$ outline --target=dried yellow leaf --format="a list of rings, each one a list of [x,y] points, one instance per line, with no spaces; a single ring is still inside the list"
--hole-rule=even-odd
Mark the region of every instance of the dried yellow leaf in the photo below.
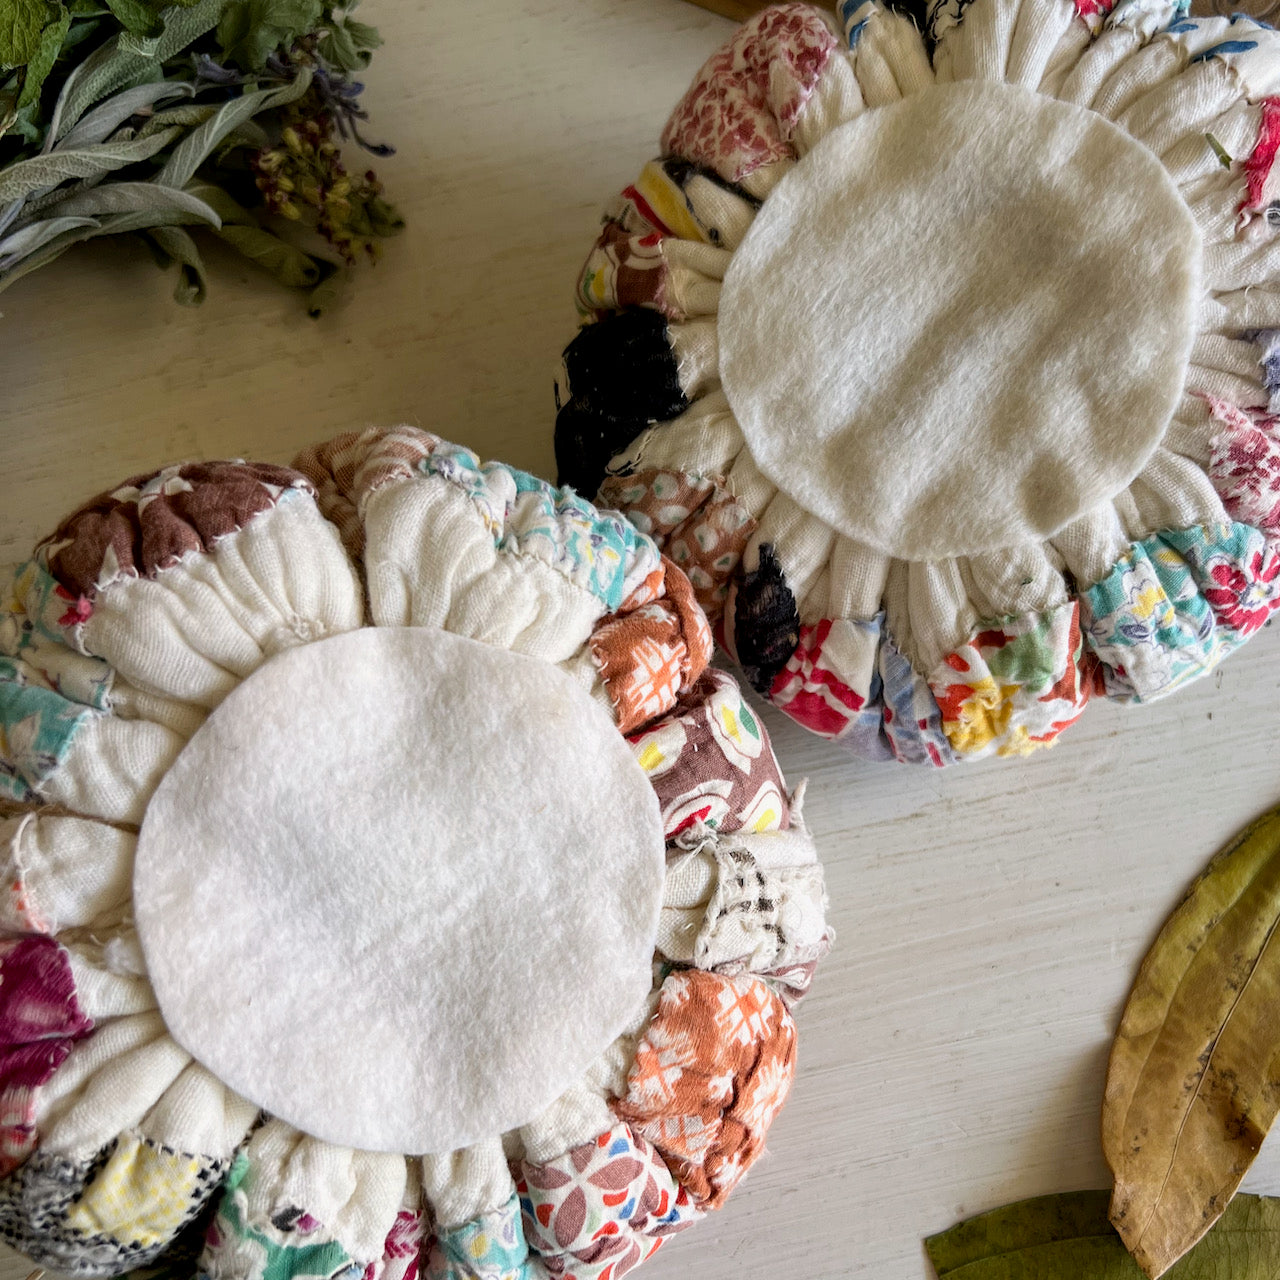
[[[1102,1119],[1103,1150],[1115,1178],[1109,1218],[1146,1275],[1157,1278],[1200,1239],[1226,1207],[1256,1155],[1280,1107],[1280,943],[1274,942],[1280,911],[1280,810],[1271,810],[1215,857],[1167,922],[1141,966],[1112,1049]]]

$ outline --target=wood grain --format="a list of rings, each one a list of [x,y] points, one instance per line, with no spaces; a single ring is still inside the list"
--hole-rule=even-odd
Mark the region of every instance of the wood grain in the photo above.
[[[776,0],[688,0],[694,5],[738,22],[744,21],[768,6]]]
[[[1139,960],[1194,873],[1239,827],[1280,798],[1280,635],[1273,626],[1209,679],[1151,708],[1094,705],[1057,748],[1030,759],[932,771],[858,762],[764,709],[789,778],[810,777],[807,815],[825,856],[837,943],[800,1012],[800,1072],[792,1100],[772,1132],[768,1153],[720,1213],[666,1246],[641,1273],[653,1280],[922,1279],[929,1273],[920,1240],[963,1216],[1029,1195],[1108,1184],[1097,1133],[1107,1048]],[[398,156],[377,166],[409,225],[339,311],[318,321],[235,259],[213,252],[210,298],[202,310],[179,309],[142,248],[81,248],[0,296],[0,561],[19,557],[74,503],[126,475],[180,457],[247,455],[285,462],[302,444],[365,422],[412,422],[544,474],[553,470],[551,383],[559,349],[573,330],[572,283],[605,202],[651,157],[664,116],[731,26],[681,0],[533,0],[516,7],[423,0],[367,0],[360,11],[387,39],[368,75],[369,135],[396,143]],[[1266,1146],[1246,1186],[1280,1192],[1280,1147]],[[22,1280],[31,1266],[10,1254],[0,1280]]]

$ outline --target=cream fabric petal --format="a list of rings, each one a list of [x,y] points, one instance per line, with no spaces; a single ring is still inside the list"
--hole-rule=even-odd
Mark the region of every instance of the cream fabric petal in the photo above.
[[[129,906],[136,836],[128,831],[96,821],[29,812],[0,822],[0,876],[9,889],[0,899],[0,929],[22,932],[56,933],[62,930],[118,921]]]
[[[140,822],[150,797],[184,745],[184,737],[157,723],[92,713],[82,721],[60,766],[41,786],[41,798],[76,813],[111,821],[136,824]]]
[[[423,1193],[431,1207],[434,1219],[438,1226],[445,1229],[458,1226],[474,1218],[499,1208],[509,1200],[515,1190],[501,1138],[495,1135],[467,1148],[422,1158],[421,1163]]]
[[[98,595],[92,615],[80,630],[84,649],[102,656],[139,689],[212,708],[271,653],[362,624],[362,587],[334,528],[320,513],[310,496],[296,493],[259,514],[244,527],[218,540],[208,553],[190,555],[153,576],[120,577]]]
[[[502,554],[475,503],[459,488],[441,480],[411,480],[377,490],[365,505],[366,569],[374,625],[385,627],[440,627],[456,634],[556,664],[580,650],[606,608],[601,600],[570,582],[554,568],[542,562]]]

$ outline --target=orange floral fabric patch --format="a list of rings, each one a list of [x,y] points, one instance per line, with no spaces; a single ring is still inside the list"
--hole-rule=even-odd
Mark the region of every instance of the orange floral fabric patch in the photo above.
[[[710,660],[713,642],[708,622],[697,604],[689,579],[675,564],[663,556],[661,575],[651,574],[614,615],[605,616],[590,638],[592,657],[611,698],[620,730],[626,734],[670,710],[701,674]]]
[[[628,1079],[626,1096],[615,1103],[614,1110],[661,1153],[678,1179],[704,1208],[718,1208],[764,1148],[767,1130],[788,1096],[795,1071],[796,1035],[794,1024],[784,1005],[761,978],[748,974],[729,976],[698,970],[681,970],[667,976],[655,1015],[642,1038]]]

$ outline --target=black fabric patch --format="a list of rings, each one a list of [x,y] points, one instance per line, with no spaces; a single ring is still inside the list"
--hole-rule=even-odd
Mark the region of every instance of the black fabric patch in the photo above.
[[[928,10],[932,7],[931,0],[887,0],[886,7],[892,12],[900,14],[911,19],[919,30],[924,31],[928,20]]]
[[[676,418],[688,408],[688,401],[679,385],[677,363],[669,341],[666,319],[658,311],[634,307],[583,328],[564,351],[568,396],[557,395],[555,450],[559,483],[591,498],[597,491],[611,459],[626,448],[651,423]]]
[[[795,651],[799,641],[799,621],[796,601],[787,585],[773,545],[763,542],[759,547],[759,563],[755,570],[744,573],[736,587],[733,614],[733,640],[740,667],[751,685],[758,693],[767,696],[774,680]]]
[[[661,162],[663,170],[670,179],[683,190],[689,179],[694,176],[700,176],[758,210],[763,204],[763,200],[752,195],[739,185],[726,179],[710,167],[675,156],[667,156]]]

